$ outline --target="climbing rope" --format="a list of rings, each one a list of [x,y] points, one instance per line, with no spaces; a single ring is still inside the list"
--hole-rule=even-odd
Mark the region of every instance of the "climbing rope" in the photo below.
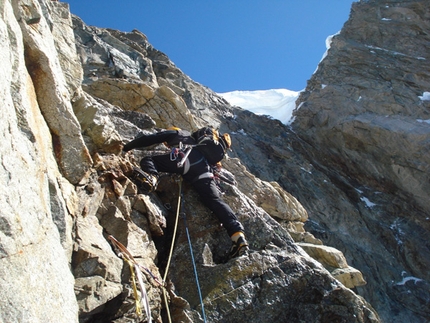
[[[197,287],[201,306],[203,319],[205,323],[207,322],[206,319],[204,307],[201,290],[198,277],[196,265],[193,253],[192,245],[188,228],[186,217],[186,215],[184,211],[184,207],[182,201],[183,197],[182,188],[182,177],[178,175],[177,179],[179,190],[176,215],[171,247],[170,250],[163,280],[166,281],[174,248],[174,244],[176,237],[179,215],[181,212],[184,220],[185,228],[186,232],[191,255],[194,272]],[[166,293],[164,289],[163,290],[169,322],[171,323],[170,313],[168,309],[168,302]]]
[[[182,190],[182,177],[178,175],[177,180],[179,188],[179,194],[177,206],[177,210],[176,214],[174,227],[172,241],[166,267],[164,276],[163,280],[166,281],[174,248],[174,244],[176,237],[178,222],[181,204]],[[172,323],[168,304],[168,300],[167,296],[166,289],[163,289],[163,294],[165,302],[167,314],[169,322],[170,323]]]
[[[189,246],[193,267],[197,287],[201,306],[203,319],[205,323],[207,322],[206,319],[204,307],[201,290],[199,282],[197,270],[195,261],[193,253],[192,245],[189,232],[187,223],[186,214],[182,208],[182,213],[184,221],[185,228]]]
[[[127,258],[124,258],[124,259],[128,264],[130,268],[131,274],[132,285],[133,289],[133,293],[135,298],[136,308],[136,314],[140,317],[142,314],[141,303],[137,289],[135,271],[133,263]],[[150,317],[149,319],[149,323],[151,321]],[[148,312],[147,310],[147,314],[148,316]]]
[[[141,271],[140,270],[138,265],[136,264],[134,264],[137,278],[141,292],[142,298],[142,302],[143,302],[147,318],[148,318],[147,323],[152,323],[149,301],[145,286],[143,282],[143,276]]]
[[[133,291],[135,299],[136,307],[136,314],[141,317],[142,313],[142,300],[144,306],[147,319],[147,323],[152,323],[150,308],[147,294],[142,275],[141,268],[147,271],[156,282],[161,286],[163,286],[153,274],[146,268],[138,264],[132,255],[124,245],[111,235],[108,238],[120,252],[119,252],[118,256],[122,258],[128,264],[130,268]],[[136,275],[142,297],[140,298],[137,290]]]

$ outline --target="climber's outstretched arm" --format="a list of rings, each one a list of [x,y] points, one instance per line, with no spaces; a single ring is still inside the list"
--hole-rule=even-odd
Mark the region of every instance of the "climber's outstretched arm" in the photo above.
[[[124,146],[123,151],[127,152],[128,151],[136,148],[140,148],[147,147],[152,145],[161,143],[165,142],[169,142],[179,134],[176,130],[165,130],[167,131],[163,131],[148,135],[143,135],[131,141]]]

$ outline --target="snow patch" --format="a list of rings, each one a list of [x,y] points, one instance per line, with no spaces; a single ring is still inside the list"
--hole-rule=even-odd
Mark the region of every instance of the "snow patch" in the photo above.
[[[245,129],[242,129],[238,130],[238,133],[242,135],[247,136],[247,133],[243,130]]]
[[[360,197],[360,201],[361,200],[365,203],[368,208],[371,208],[377,205],[377,204],[371,202],[368,198],[364,197]]]
[[[308,173],[308,174],[312,174],[312,172],[302,167],[300,167],[300,169]]]
[[[217,93],[232,105],[237,106],[250,111],[258,115],[266,115],[278,120],[285,124],[289,124],[292,119],[292,113],[296,106],[295,103],[300,93],[300,92],[283,89],[273,89],[269,90],[245,91],[235,91],[223,93]]]
[[[430,124],[430,119],[422,120],[424,119],[418,119],[415,121],[422,123],[426,123]]]
[[[369,48],[372,53],[374,53],[373,49],[374,50],[377,50],[389,53],[393,55],[401,56],[418,59],[419,60],[427,60],[423,57],[416,57],[412,56],[402,53],[399,52],[386,49],[375,46],[369,45],[365,45],[365,47]]]
[[[403,230],[401,228],[401,221],[400,219],[396,219],[393,224],[390,225],[390,228],[393,232],[398,245],[402,245],[403,243],[402,239],[400,238],[405,235],[404,234]]]
[[[326,50],[323,55],[320,61],[317,66],[317,67],[313,73],[314,74],[318,71],[319,63],[321,63],[327,55],[330,48],[331,48],[331,44],[333,39],[335,36],[340,34],[340,32],[336,32],[338,33],[331,35],[327,37],[325,42],[326,46]]]
[[[423,92],[423,95],[418,97],[421,99],[419,100],[426,101],[430,101],[430,92]]]
[[[328,51],[331,47],[331,43],[332,43],[334,37],[340,34],[340,31],[336,33],[327,37],[325,42],[326,48],[326,52],[324,53],[322,58],[320,62],[327,56],[328,52]]]
[[[421,279],[416,277],[410,276],[406,276],[408,277],[403,277],[402,281],[401,281],[395,284],[398,285],[405,285],[408,281],[412,281],[416,284],[418,282],[424,281]]]

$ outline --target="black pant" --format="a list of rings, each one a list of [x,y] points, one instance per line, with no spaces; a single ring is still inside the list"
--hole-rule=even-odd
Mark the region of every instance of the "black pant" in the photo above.
[[[191,183],[198,193],[203,202],[215,215],[225,228],[230,236],[239,231],[244,232],[244,229],[242,225],[238,220],[235,214],[229,206],[221,198],[214,179],[212,178],[206,178],[195,180],[201,175],[210,172],[210,168],[207,162],[199,151],[195,150],[192,150],[188,158],[190,165],[188,172],[183,175],[184,167],[178,168],[177,164],[179,160],[172,160],[171,155],[167,154],[143,158],[140,163],[142,170],[149,173],[156,174],[159,172],[163,172],[181,174],[185,180]]]
[[[238,221],[236,216],[231,209],[228,204],[223,201],[219,195],[219,192],[216,186],[214,179],[209,178],[205,179],[202,179],[192,183],[193,186],[199,194],[203,202],[216,216],[226,229],[229,236],[232,236],[234,233],[239,231],[244,232],[244,229],[241,223]]]

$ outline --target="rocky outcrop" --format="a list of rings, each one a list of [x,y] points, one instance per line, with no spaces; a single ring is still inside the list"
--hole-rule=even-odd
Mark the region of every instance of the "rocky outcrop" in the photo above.
[[[370,184],[376,189],[389,193],[402,191],[414,204],[428,214],[430,210],[428,200],[430,155],[428,150],[429,132],[428,124],[430,101],[422,98],[429,89],[429,76],[427,72],[429,64],[428,3],[424,1],[402,2],[394,1],[390,4],[383,4],[378,1],[354,4],[351,18],[345,25],[341,33],[332,38],[328,56],[321,62],[317,71],[299,100],[301,106],[296,113],[295,129],[299,130],[301,138],[315,146],[329,146],[336,150],[324,157],[343,165],[342,171],[354,176],[358,181]]]
[[[372,285],[371,290],[359,289],[377,307],[384,320],[394,322],[423,322],[429,320],[429,312],[422,307],[429,302],[429,267],[430,251],[428,241],[430,205],[429,201],[430,139],[429,114],[430,102],[426,95],[430,88],[429,24],[428,19],[430,13],[427,1],[362,1],[353,5],[350,18],[340,33],[332,38],[327,54],[310,80],[306,89],[299,98],[293,129],[302,141],[301,146],[309,156],[313,165],[337,181],[342,178],[342,186],[349,190],[347,197],[358,211],[354,216],[367,226],[369,233],[364,235],[355,233],[352,228],[347,230],[356,241],[356,247],[347,247],[355,259],[362,257],[369,269],[352,262],[365,271],[366,280]],[[334,226],[344,221],[350,221],[351,216],[343,216],[337,220],[327,220],[322,212],[306,208],[318,225],[327,226],[330,231],[340,231]],[[352,243],[346,236],[336,242],[329,238],[329,245],[338,246]],[[402,276],[410,277],[412,281],[402,284]],[[393,315],[394,308],[406,312]],[[375,245],[362,248],[370,242]],[[359,252],[368,255],[356,257]],[[403,296],[408,292],[408,302]]]
[[[24,56],[27,70],[30,75],[41,111],[53,136],[53,143],[56,157],[63,173],[71,183],[76,184],[87,174],[92,161],[82,139],[80,128],[72,109],[69,90],[73,90],[73,86],[69,89],[59,61],[60,57],[56,52],[54,34],[51,30],[57,22],[61,24],[63,19],[60,15],[52,17],[51,25],[42,16],[40,4],[36,3],[29,5],[22,5],[18,2],[13,2],[14,12],[22,34],[20,38],[24,43],[24,48],[21,48],[21,52]],[[66,48],[71,53],[75,53],[73,41],[66,44],[56,44],[62,48]],[[80,71],[79,65],[75,63],[75,70]],[[64,117],[58,119],[58,114]],[[69,37],[72,35],[69,29]]]
[[[0,213],[0,280],[2,299],[0,306],[0,322],[45,322],[47,317],[54,322],[78,322],[78,307],[73,291],[74,279],[69,267],[72,245],[71,214],[76,208],[76,195],[72,184],[80,181],[89,169],[91,160],[80,134],[80,126],[73,114],[65,82],[62,75],[51,32],[38,2],[33,3],[28,10],[16,1],[3,1],[0,5],[0,51],[2,55],[0,89],[2,100],[2,120],[0,124],[1,176],[2,182],[0,195],[2,209]],[[53,304],[62,309],[53,311]]]
[[[404,178],[397,181],[383,164],[387,157],[368,148],[375,169],[386,178],[385,182],[372,171],[365,175],[360,165],[366,162],[358,149],[363,143],[355,145],[346,114],[351,113],[351,123],[364,122],[368,112],[356,115],[348,111],[329,114],[328,122],[311,128],[320,105],[344,105],[342,93],[354,93],[352,68],[335,62],[342,51],[360,47],[348,25],[360,30],[360,20],[387,11],[393,20],[403,17],[418,34],[426,35],[425,23],[418,23],[426,14],[419,1],[406,5],[379,6],[377,2],[355,3],[350,21],[334,40],[332,47],[303,94],[292,130],[279,122],[231,106],[209,89],[194,82],[177,68],[166,55],[154,49],[140,31],[124,32],[87,26],[77,16],[72,19],[66,3],[41,0],[6,1],[0,4],[0,26],[3,78],[0,85],[4,106],[0,134],[2,185],[0,223],[0,287],[2,294],[0,321],[9,322],[67,322],[146,321],[148,314],[136,312],[135,293],[132,282],[136,275],[109,237],[114,237],[127,248],[141,272],[153,322],[167,322],[166,293],[173,322],[202,322],[204,313],[209,322],[300,322],[380,322],[378,311],[386,322],[424,322],[427,317],[425,259],[418,259],[415,252],[426,247],[423,243],[415,245],[427,232],[419,216],[427,212],[419,198],[428,187],[420,182],[412,193],[417,168],[421,172],[427,160],[412,148],[411,156],[394,156],[403,169],[390,167]],[[236,179],[237,185],[220,182],[220,190],[245,226],[251,246],[250,255],[228,261],[225,252],[231,247],[229,238],[187,183],[183,183],[183,210],[173,242],[178,194],[178,178],[161,177],[157,194],[139,195],[130,178],[132,168],[143,156],[166,151],[164,146],[123,154],[121,146],[141,131],[150,132],[173,125],[192,130],[208,123],[231,133],[234,147],[224,165],[224,176]],[[366,124],[374,143],[390,138],[388,131],[403,138],[403,121],[397,116],[386,126],[379,117]],[[344,75],[336,70],[340,65],[351,78],[350,87],[335,86],[339,95],[329,101],[323,90],[336,84],[327,75]],[[344,127],[344,142],[326,139],[337,119]],[[187,232],[190,236],[201,295],[196,285]],[[171,244],[175,246],[165,283],[166,264]],[[419,124],[426,126],[426,108],[420,107]],[[404,61],[404,55],[390,55],[392,64]],[[405,237],[405,229],[417,229],[415,237]],[[375,40],[374,46],[382,65],[384,57]],[[409,139],[420,140],[416,132],[412,128]],[[407,212],[413,221],[405,222],[402,212]],[[411,85],[412,71],[403,81]],[[399,79],[392,91],[403,88]],[[417,163],[416,170],[408,168],[411,163]],[[406,168],[411,182],[402,174]],[[373,77],[373,87],[380,80]],[[366,60],[368,56],[353,55]],[[362,74],[361,84],[367,84]]]

